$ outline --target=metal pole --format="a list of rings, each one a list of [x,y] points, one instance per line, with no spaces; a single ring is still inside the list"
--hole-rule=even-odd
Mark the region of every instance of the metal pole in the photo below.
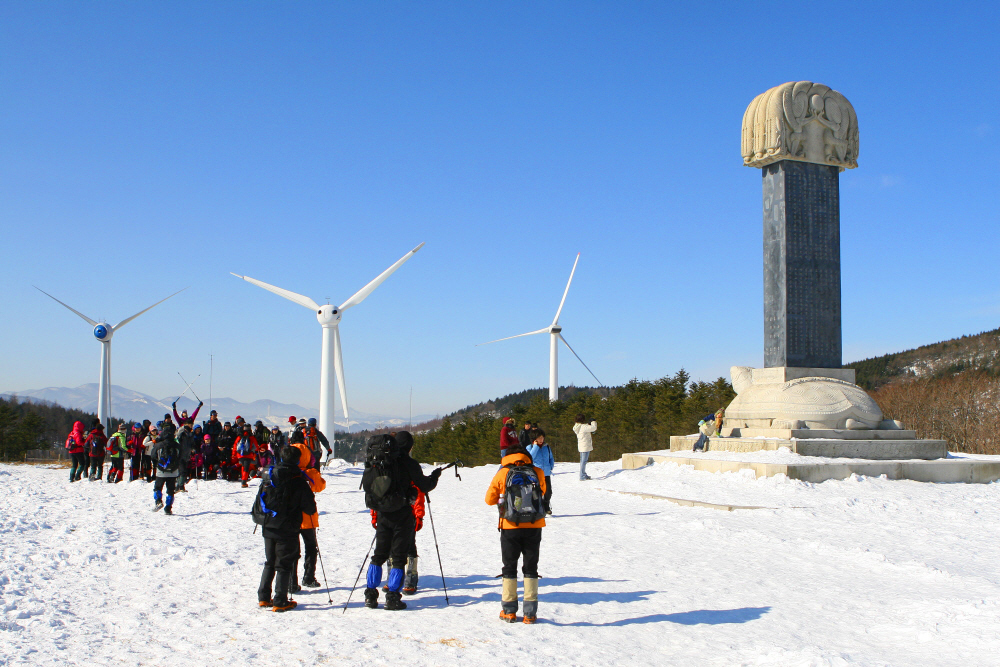
[[[210,355],[210,402],[209,400],[210,406],[210,413],[212,409],[212,378],[214,363],[214,359],[213,355]]]
[[[427,505],[427,510],[431,523],[433,536],[439,564],[446,603],[446,605],[450,605],[443,570],[434,523],[429,494],[425,494],[425,498]]]
[[[372,549],[374,546],[377,535],[373,537],[371,545],[359,571],[358,575],[349,595],[348,599],[344,607],[343,613],[346,613],[350,600],[356,587],[362,573],[367,562]]]

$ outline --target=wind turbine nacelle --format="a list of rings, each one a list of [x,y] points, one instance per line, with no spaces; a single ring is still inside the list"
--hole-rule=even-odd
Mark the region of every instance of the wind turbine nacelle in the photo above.
[[[317,311],[317,321],[323,326],[333,326],[338,325],[342,317],[342,312],[337,307],[329,304],[320,307]]]
[[[105,323],[101,323],[96,326],[95,327],[93,332],[96,339],[101,342],[109,342],[113,335],[113,328]]]

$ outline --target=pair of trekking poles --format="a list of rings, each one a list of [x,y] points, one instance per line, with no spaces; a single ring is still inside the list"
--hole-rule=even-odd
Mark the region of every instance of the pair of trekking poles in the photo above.
[[[430,519],[437,558],[439,563],[439,568],[446,602],[446,606],[450,605],[439,547],[434,523],[430,497],[428,492],[425,496],[428,515]],[[377,537],[377,534],[373,539],[348,598],[342,613],[346,613],[350,600],[357,585],[360,580],[360,577],[369,558]],[[457,469],[465,465],[459,460],[455,461],[441,468],[442,471],[452,467],[455,467],[455,476],[462,481]]]

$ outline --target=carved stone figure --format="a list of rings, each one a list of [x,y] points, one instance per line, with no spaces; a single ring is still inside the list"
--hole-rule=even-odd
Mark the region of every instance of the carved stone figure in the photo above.
[[[773,381],[774,376],[756,372],[754,368],[734,366],[731,370],[732,383],[738,397],[725,409],[726,426],[761,428],[853,430],[860,429],[899,428],[894,424],[883,423],[883,414],[876,402],[863,390],[855,384],[834,378],[802,377],[784,381]]]
[[[856,168],[859,146],[857,117],[853,107],[843,95],[825,85],[804,81],[784,83],[756,96],[744,113],[742,133],[742,153],[745,166],[762,167],[780,160],[794,160],[839,167],[841,169]]]

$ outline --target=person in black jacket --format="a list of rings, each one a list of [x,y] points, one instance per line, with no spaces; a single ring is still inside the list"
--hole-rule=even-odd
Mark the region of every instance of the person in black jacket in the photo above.
[[[223,429],[215,440],[218,452],[217,457],[219,464],[220,475],[226,480],[232,481],[233,477],[232,474],[233,469],[231,460],[232,450],[236,440],[237,434],[228,420],[224,425]]]
[[[273,493],[272,498],[283,498],[280,507],[270,507],[278,512],[276,521],[263,526],[262,532],[264,540],[266,558],[258,590],[259,607],[272,607],[274,612],[283,612],[294,608],[298,603],[287,598],[292,569],[299,558],[299,531],[303,513],[311,515],[317,512],[314,494],[298,467],[299,453],[297,449],[285,446],[279,454],[280,464],[262,478],[261,485]],[[274,595],[272,599],[272,581],[274,585]]]
[[[409,495],[412,486],[427,494],[436,487],[442,469],[436,469],[428,476],[424,475],[419,463],[401,451],[395,439],[389,435],[376,435],[368,440],[369,449],[380,442],[386,442],[396,453],[395,464],[391,466],[393,481],[392,487],[403,495],[394,502],[391,494],[386,495],[388,506],[379,503],[373,491],[373,484],[379,475],[375,467],[367,467],[363,475],[362,482],[368,508],[376,510],[376,535],[374,552],[366,575],[365,603],[368,608],[378,608],[378,588],[383,576],[382,566],[391,556],[391,568],[389,573],[385,609],[390,610],[406,609],[406,604],[401,601],[404,576],[403,566],[415,536],[415,520]],[[405,431],[398,434],[409,436]]]
[[[524,424],[524,428],[519,432],[518,437],[521,446],[525,449],[535,440],[534,432],[537,427],[526,421]]]

